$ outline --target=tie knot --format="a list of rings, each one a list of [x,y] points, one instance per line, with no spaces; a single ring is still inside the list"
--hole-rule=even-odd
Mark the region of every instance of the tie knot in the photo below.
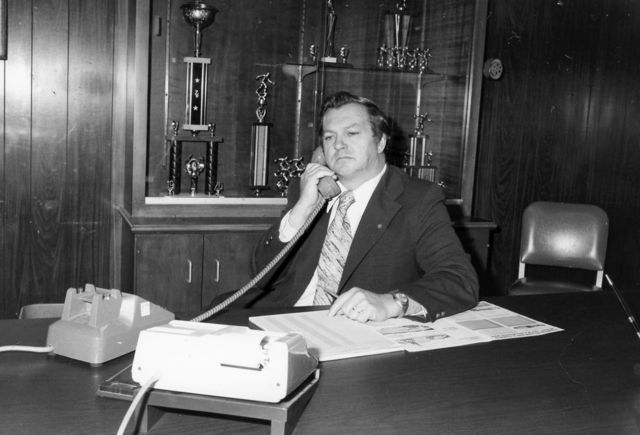
[[[347,210],[355,201],[355,199],[352,191],[349,190],[342,193],[339,198],[338,206],[338,210],[340,210],[343,212]]]

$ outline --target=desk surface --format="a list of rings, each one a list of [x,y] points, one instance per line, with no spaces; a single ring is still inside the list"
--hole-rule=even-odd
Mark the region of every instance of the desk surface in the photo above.
[[[489,298],[491,302],[566,330],[544,336],[484,343],[470,346],[415,353],[399,353],[322,363],[319,386],[296,426],[296,433],[437,434],[525,434],[529,433],[586,434],[634,434],[640,432],[640,343],[613,294],[600,293]],[[132,354],[107,363],[98,368],[57,356],[13,352],[0,354],[0,433],[21,434],[45,433],[90,434],[115,433],[130,403],[119,400],[97,397],[95,393],[99,384],[131,362]],[[268,423],[190,413],[168,412],[152,427],[151,434],[248,433],[269,434]],[[48,320],[0,320],[0,344],[44,345]],[[640,313],[640,294],[628,294],[633,312]],[[234,323],[223,315],[215,321]]]

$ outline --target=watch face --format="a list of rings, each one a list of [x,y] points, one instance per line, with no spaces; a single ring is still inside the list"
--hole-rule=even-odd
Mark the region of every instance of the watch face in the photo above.
[[[401,293],[394,293],[393,296],[395,301],[397,301],[401,306],[403,316],[407,311],[409,302],[408,298],[405,294]]]

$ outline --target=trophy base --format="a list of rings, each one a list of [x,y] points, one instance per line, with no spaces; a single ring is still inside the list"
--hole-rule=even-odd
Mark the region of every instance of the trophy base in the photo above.
[[[404,167],[406,173],[411,176],[417,178],[435,183],[436,181],[436,174],[437,168],[434,166],[428,166],[408,165]]]
[[[270,190],[270,187],[265,185],[265,186],[252,185],[249,189],[253,191],[255,196],[258,197],[260,196],[263,190]]]
[[[353,64],[348,63],[344,62],[326,62],[322,60],[320,60],[319,64],[324,65],[330,66],[333,68],[353,68]]]
[[[320,57],[320,62],[327,63],[333,63],[333,64],[337,63],[337,57],[330,56]]]

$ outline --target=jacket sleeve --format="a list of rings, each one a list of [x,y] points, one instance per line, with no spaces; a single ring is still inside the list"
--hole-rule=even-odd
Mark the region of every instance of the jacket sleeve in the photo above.
[[[410,225],[414,232],[411,236],[415,241],[414,256],[419,272],[419,278],[398,289],[426,308],[428,319],[431,321],[472,308],[477,304],[479,288],[477,275],[452,226],[450,217],[444,204],[444,196],[441,189],[433,187],[418,204],[410,218]]]

